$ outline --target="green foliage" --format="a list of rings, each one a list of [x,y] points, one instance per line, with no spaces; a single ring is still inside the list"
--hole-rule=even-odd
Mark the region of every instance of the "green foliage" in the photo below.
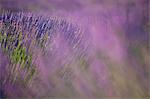
[[[18,44],[16,46],[14,45],[15,43],[16,34],[15,36],[13,35],[7,35],[5,31],[3,35],[0,31],[0,42],[4,52],[9,53],[9,50],[7,50],[11,47],[13,47],[12,51],[13,52],[9,54],[10,59],[13,64],[20,64],[22,68],[26,68],[29,69],[32,63],[32,55],[28,53],[27,54],[26,46],[25,48],[22,44],[21,46],[22,35],[21,31],[18,36]],[[6,47],[4,47],[4,45],[6,42]]]
[[[1,31],[0,33],[0,44],[2,42],[2,38],[3,38]]]

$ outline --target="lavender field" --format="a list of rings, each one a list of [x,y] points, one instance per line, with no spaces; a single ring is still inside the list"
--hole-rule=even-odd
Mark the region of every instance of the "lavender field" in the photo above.
[[[150,54],[149,50],[150,36],[150,4],[149,0],[0,0],[0,99],[150,99]]]

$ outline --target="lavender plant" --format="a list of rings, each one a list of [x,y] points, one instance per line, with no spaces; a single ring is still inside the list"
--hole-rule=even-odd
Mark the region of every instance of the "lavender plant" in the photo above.
[[[9,70],[7,71],[8,75],[3,79],[3,83],[5,82],[17,83],[18,80],[21,81],[27,86],[29,85],[29,82],[31,82],[33,78],[37,77],[38,69],[37,63],[36,65],[35,62],[35,57],[34,55],[38,53],[33,52],[37,49],[40,49],[44,53],[51,48],[53,48],[53,50],[59,50],[53,43],[59,34],[67,44],[68,47],[73,54],[73,57],[83,57],[79,54],[76,53],[80,52],[78,51],[83,52],[84,50],[82,42],[82,33],[79,28],[71,23],[69,23],[65,20],[63,20],[56,18],[49,18],[38,16],[33,15],[28,13],[17,13],[5,12],[0,15],[0,48],[5,54],[9,58],[9,62],[8,66]],[[80,48],[82,45],[82,51]],[[49,53],[53,53],[55,52],[51,52]],[[49,46],[52,45],[54,46]]]

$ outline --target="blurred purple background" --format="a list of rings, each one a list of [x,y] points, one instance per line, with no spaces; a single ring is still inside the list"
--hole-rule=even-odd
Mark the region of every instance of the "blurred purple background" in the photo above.
[[[45,16],[62,18],[80,25],[84,32],[85,36],[85,40],[84,42],[89,44],[88,50],[88,54],[86,58],[72,63],[68,66],[61,67],[60,61],[52,62],[48,56],[47,57],[43,56],[38,51],[39,57],[37,63],[41,69],[41,73],[39,77],[41,81],[35,81],[31,88],[22,89],[21,86],[17,90],[24,90],[18,94],[16,94],[13,88],[14,93],[12,94],[7,89],[6,93],[10,98],[15,97],[53,97],[73,99],[83,99],[92,99],[107,98],[122,99],[133,98],[145,99],[149,97],[150,93],[149,89],[150,85],[149,79],[150,75],[149,70],[150,72],[149,55],[150,57],[149,48],[149,33],[150,29],[149,27],[150,23],[149,18],[149,0],[0,0],[0,12],[6,11],[31,13]],[[5,57],[1,55],[0,62],[1,67],[4,62],[3,57]],[[28,91],[24,91],[29,90],[34,93],[32,95],[28,94]],[[63,78],[60,77],[64,75],[70,75]],[[57,57],[53,57],[54,59],[62,56],[57,55]],[[60,41],[60,45],[64,45]],[[62,52],[66,50],[67,49],[63,49]]]

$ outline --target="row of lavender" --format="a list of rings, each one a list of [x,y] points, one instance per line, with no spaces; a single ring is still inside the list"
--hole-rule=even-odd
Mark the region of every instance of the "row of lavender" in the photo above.
[[[7,76],[3,78],[3,83],[10,81],[12,82],[10,83],[15,83],[17,79],[19,81],[23,80],[23,83],[28,85],[29,81],[33,81],[31,80],[38,72],[37,66],[34,63],[35,59],[34,54],[38,54],[34,51],[37,49],[42,49],[43,53],[50,49],[50,48],[54,47],[54,44],[52,44],[55,40],[55,39],[59,34],[67,43],[69,50],[74,53],[73,56],[81,57],[81,56],[85,49],[82,42],[82,33],[78,27],[77,25],[74,25],[58,18],[49,18],[45,17],[37,16],[27,13],[18,13],[4,12],[0,17],[0,42],[1,48],[5,55],[9,57],[9,62],[8,66],[5,67],[8,68]],[[57,48],[53,48],[54,51]],[[64,49],[59,49],[62,50]]]

